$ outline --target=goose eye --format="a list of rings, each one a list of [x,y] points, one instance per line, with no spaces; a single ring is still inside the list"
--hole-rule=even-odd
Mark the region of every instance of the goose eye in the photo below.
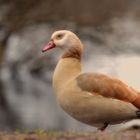
[[[59,40],[64,36],[61,34],[59,34],[55,37]]]

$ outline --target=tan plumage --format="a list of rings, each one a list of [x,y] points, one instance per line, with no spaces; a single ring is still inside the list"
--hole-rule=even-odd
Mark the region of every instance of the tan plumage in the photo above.
[[[53,77],[53,88],[55,92],[58,101],[63,109],[70,115],[76,119],[80,121],[88,124],[93,126],[97,126],[103,130],[109,124],[114,124],[133,119],[140,117],[140,111],[139,113],[140,103],[140,96],[137,91],[136,91],[119,80],[110,77],[102,74],[94,73],[81,73],[81,59],[83,51],[83,46],[80,40],[75,34],[71,32],[66,30],[61,30],[63,31],[58,31],[53,34],[51,38],[51,43],[47,44],[49,45],[42,50],[45,51],[56,47],[60,48],[64,50],[64,52],[56,67]]]

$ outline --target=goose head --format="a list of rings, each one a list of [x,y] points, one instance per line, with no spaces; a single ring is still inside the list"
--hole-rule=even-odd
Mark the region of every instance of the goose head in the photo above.
[[[51,49],[58,48],[65,50],[67,50],[71,48],[80,48],[78,49],[83,50],[82,44],[80,40],[73,32],[66,30],[59,30],[61,31],[57,31],[53,33],[49,42],[42,50],[42,52],[45,52]]]

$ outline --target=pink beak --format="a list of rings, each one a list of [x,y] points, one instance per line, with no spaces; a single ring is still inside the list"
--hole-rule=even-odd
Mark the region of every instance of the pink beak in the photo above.
[[[55,48],[56,45],[55,44],[53,40],[52,40],[46,45],[48,46],[45,46],[42,50],[42,52],[45,52],[51,49]]]

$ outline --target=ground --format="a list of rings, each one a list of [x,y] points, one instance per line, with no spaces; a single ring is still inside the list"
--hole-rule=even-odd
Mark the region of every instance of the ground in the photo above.
[[[62,132],[44,131],[28,132],[9,132],[11,133],[4,132],[0,132],[0,140],[140,140],[140,129],[126,129],[128,130],[123,130],[115,132],[108,132],[104,131],[104,132],[99,131],[89,132],[84,132],[79,133],[75,132]]]

